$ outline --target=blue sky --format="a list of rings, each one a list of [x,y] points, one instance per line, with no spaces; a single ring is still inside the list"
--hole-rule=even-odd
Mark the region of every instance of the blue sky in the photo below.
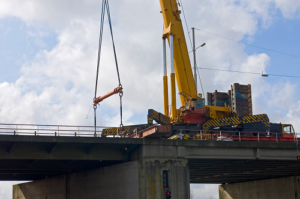
[[[0,81],[15,82],[20,76],[20,70],[23,64],[32,60],[40,50],[51,50],[57,43],[57,35],[52,29],[34,27],[26,25],[26,23],[20,19],[16,17],[7,17],[0,20],[0,59],[2,60],[0,66],[0,70],[2,71],[0,75]]]
[[[61,124],[93,125],[93,112],[86,118],[93,96],[95,80],[101,1],[82,2],[78,0],[72,2],[55,0],[42,3],[35,0],[23,1],[17,0],[1,1],[0,15],[0,102],[2,106],[0,117],[1,122],[26,123]],[[111,12],[116,46],[122,82],[124,89],[124,124],[130,124],[141,122],[146,122],[147,108],[162,109],[162,90],[160,86],[162,75],[162,50],[161,34],[162,20],[158,1],[146,0],[142,2],[131,0],[124,2],[111,1]],[[300,2],[295,0],[270,0],[266,1],[252,0],[235,1],[231,0],[201,1],[193,0],[189,1],[183,0],[185,12],[189,28],[194,27],[226,37],[258,46],[295,55],[300,56],[299,18]],[[226,92],[232,83],[252,84],[253,102],[255,113],[267,113],[272,121],[292,123],[299,130],[300,108],[299,79],[276,77],[263,78],[258,75],[252,75],[200,70],[205,92],[211,92],[215,90]],[[198,66],[203,67],[256,72],[264,70],[271,74],[298,75],[300,58],[293,57],[249,46],[197,31],[195,40],[199,45],[205,42],[206,46],[197,50]],[[98,95],[106,93],[118,86],[108,29],[106,25],[104,33]],[[117,95],[102,103],[98,110],[98,124],[110,126],[119,124],[119,100]],[[195,195],[216,196],[215,188],[195,185]]]
[[[248,54],[259,53],[267,53],[271,60],[268,68],[267,69],[267,73],[271,74],[282,75],[299,76],[300,72],[299,64],[300,60],[300,51],[298,47],[300,44],[300,39],[297,33],[300,32],[299,19],[291,19],[283,18],[280,12],[275,19],[272,25],[266,29],[261,27],[258,32],[253,38],[251,44],[262,47],[281,52],[289,54],[298,56],[299,57],[290,56],[283,54],[261,49],[250,46],[245,45],[245,50]],[[267,82],[271,84],[275,84],[278,82],[288,82],[296,86],[296,90],[300,90],[299,89],[300,78],[293,78],[273,76],[268,76],[270,77],[265,78]],[[268,102],[264,98],[258,101],[262,106],[266,106]],[[300,98],[300,92],[294,92],[293,95],[294,99],[299,100]],[[267,113],[276,112],[276,110],[270,108]],[[279,118],[273,122],[281,122]],[[283,109],[283,111],[289,111]]]
[[[300,51],[298,47],[300,44],[300,38],[297,33],[300,31],[299,18],[285,18],[278,10],[271,24],[266,27],[265,28],[260,20],[257,31],[254,35],[245,35],[243,39],[239,40],[244,47],[244,52],[250,55],[255,54],[266,53],[270,57],[270,61],[263,73],[278,75],[296,76],[300,77],[299,72]],[[268,78],[260,77],[271,85],[279,82],[282,83],[289,83],[293,85],[298,89],[299,88],[300,78],[282,77],[274,76],[270,75]],[[256,100],[262,106],[266,106],[269,104],[265,97]],[[295,100],[300,100],[300,92],[293,92],[293,96]],[[231,39],[229,36],[220,32],[211,32],[213,33]],[[278,111],[275,109],[269,108],[267,113],[272,113]],[[228,40],[226,38],[218,37],[229,42],[239,43],[234,41]],[[253,92],[260,88],[255,87],[251,87]],[[242,68],[240,71],[249,71],[249,70]],[[274,122],[280,122],[277,117]],[[255,72],[262,73],[260,70],[250,72]],[[245,75],[237,73],[237,75],[241,76]],[[212,35],[212,37],[217,37],[219,36]],[[283,111],[289,111],[283,108]],[[228,72],[221,72],[226,74]],[[203,33],[209,35],[209,33]],[[217,66],[212,68],[218,68]],[[277,108],[281,110],[281,107]]]
[[[298,47],[300,43],[300,39],[297,33],[300,32],[299,19],[287,19],[282,17],[282,15],[278,14],[278,17],[276,17],[272,25],[266,29],[264,28],[260,28],[256,35],[253,38],[251,44],[262,47],[281,52],[289,54],[299,56],[295,57],[266,50],[261,49],[246,45],[245,50],[248,54],[259,53],[267,53],[271,58],[270,66],[267,71],[267,72],[271,74],[288,75],[297,76],[297,73],[299,73],[299,69],[300,51]],[[268,82],[273,83],[279,79],[278,77],[270,77],[266,79]],[[287,81],[287,80],[295,83],[299,83],[299,80],[290,78],[289,79],[283,78]],[[242,40],[245,42],[250,43],[244,40]]]

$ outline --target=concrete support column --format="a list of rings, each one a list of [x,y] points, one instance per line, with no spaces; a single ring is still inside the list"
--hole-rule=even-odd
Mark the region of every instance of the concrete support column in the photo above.
[[[166,199],[166,192],[169,191],[171,192],[171,199],[189,199],[190,189],[190,185],[188,161],[185,159],[144,159],[139,161],[139,188],[140,198],[146,199],[155,199],[159,198]],[[168,174],[168,182],[169,186],[167,188],[163,188],[163,171],[166,171]]]
[[[34,199],[38,198],[49,199],[67,199],[67,191],[66,186],[67,180],[66,176],[58,176],[60,177],[51,178],[27,183],[19,184],[13,186],[13,199]]]
[[[16,185],[14,185],[13,195],[13,199],[34,199],[38,198],[57,199],[80,199],[84,198],[95,199],[103,198],[108,199],[115,199],[119,198],[126,199],[162,199],[166,198],[166,191],[171,191],[171,199],[189,199],[189,174],[188,161],[185,159],[170,159],[154,158],[152,159],[143,159],[126,163],[115,165],[94,170],[70,174],[71,175],[47,179]],[[164,188],[163,185],[163,174],[164,170],[168,175],[168,187]]]

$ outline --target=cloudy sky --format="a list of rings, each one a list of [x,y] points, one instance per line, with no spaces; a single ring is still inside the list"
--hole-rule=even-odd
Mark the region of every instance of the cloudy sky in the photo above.
[[[1,123],[22,123],[88,125],[94,124],[92,112],[86,120],[92,102],[95,84],[101,0],[53,0],[49,1],[29,0],[0,0],[0,116]],[[300,52],[298,47],[300,43],[299,34],[300,0],[182,0],[189,31],[192,26],[199,29],[196,33],[196,45],[206,42],[206,46],[197,50],[197,62],[199,67],[228,70],[232,70],[283,75],[299,75]],[[162,43],[161,39],[163,22],[160,12],[159,0],[111,0],[110,5],[113,28],[121,79],[124,89],[124,124],[146,123],[146,109],[151,108],[163,112],[162,89]],[[272,122],[292,123],[296,131],[300,131],[300,96],[299,91],[300,79],[274,76],[264,78],[258,75],[212,71],[199,69],[204,92],[227,91],[233,83],[252,84],[254,113],[268,113]],[[111,42],[106,21],[104,32],[98,90],[99,95],[109,92],[118,85]],[[119,125],[119,96],[114,96],[103,102],[97,110],[98,125]],[[192,185],[196,199],[214,197],[218,197],[216,185]],[[1,182],[0,189],[1,198],[11,198],[11,183]],[[191,47],[185,25],[184,24],[189,51]],[[257,48],[243,43],[263,47]],[[284,53],[277,53],[273,51],[279,51]]]

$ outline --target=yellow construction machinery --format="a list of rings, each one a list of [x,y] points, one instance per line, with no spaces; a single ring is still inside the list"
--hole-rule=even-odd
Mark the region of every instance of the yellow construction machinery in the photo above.
[[[196,83],[194,79],[186,42],[183,29],[182,22],[180,16],[179,3],[175,0],[160,0],[161,10],[164,22],[164,27],[162,36],[163,40],[163,47],[164,57],[163,62],[164,74],[163,81],[164,103],[164,115],[158,118],[169,117],[171,123],[175,125],[182,124],[186,124],[193,125],[202,124],[211,119],[215,119],[228,118],[232,116],[252,116],[251,88],[250,85],[244,86],[235,83],[232,89],[234,93],[230,93],[225,96],[226,100],[220,100],[220,98],[224,98],[224,93],[220,93],[216,92],[212,94],[208,93],[207,96],[211,98],[206,100],[209,101],[213,100],[213,103],[209,103],[205,106],[205,100],[201,94],[197,93]],[[171,99],[170,111],[169,109],[168,88],[168,83],[166,57],[166,40],[167,38],[170,48],[171,66],[170,77]],[[232,102],[233,97],[235,99],[241,98],[247,102],[240,103],[243,107],[243,114],[236,114],[238,110],[242,108],[236,106],[236,102]],[[156,112],[152,109],[148,115],[148,123],[155,121],[161,124],[166,124],[169,122],[161,122],[161,119],[157,120],[152,114]],[[177,82],[181,103],[181,107],[177,110],[176,103],[176,97],[175,76]],[[215,101],[219,103],[214,103]]]

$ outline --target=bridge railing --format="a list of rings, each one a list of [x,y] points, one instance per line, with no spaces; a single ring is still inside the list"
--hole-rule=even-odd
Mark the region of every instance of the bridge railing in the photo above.
[[[0,123],[0,135],[18,135],[51,136],[70,136],[91,137],[97,137],[101,136],[103,127],[104,128],[108,128],[109,127],[99,126],[87,126],[83,126],[61,125],[47,125],[25,124],[12,124]]]
[[[179,132],[178,137],[179,139],[200,140],[204,140],[225,141],[266,141],[285,142],[289,142],[293,141],[296,142],[300,141],[300,133],[288,133],[270,132],[248,131],[233,131],[213,130],[201,131],[203,130],[180,129],[180,134]],[[188,133],[193,135],[191,136],[186,136],[185,132],[190,132]]]
[[[288,134],[289,133],[268,132],[246,131],[237,131],[209,130],[205,131],[189,129],[180,129],[178,135],[176,139],[202,140],[225,141],[256,141],[258,142],[263,141],[286,142],[296,142],[300,141],[300,133]],[[113,127],[99,126],[83,126],[61,125],[47,125],[25,124],[12,124],[0,123],[0,135],[20,135],[43,136],[61,136],[84,137],[101,137],[103,129],[111,128]],[[191,136],[186,136],[187,131]],[[114,135],[104,137],[115,137]],[[121,136],[115,135],[119,138]]]

